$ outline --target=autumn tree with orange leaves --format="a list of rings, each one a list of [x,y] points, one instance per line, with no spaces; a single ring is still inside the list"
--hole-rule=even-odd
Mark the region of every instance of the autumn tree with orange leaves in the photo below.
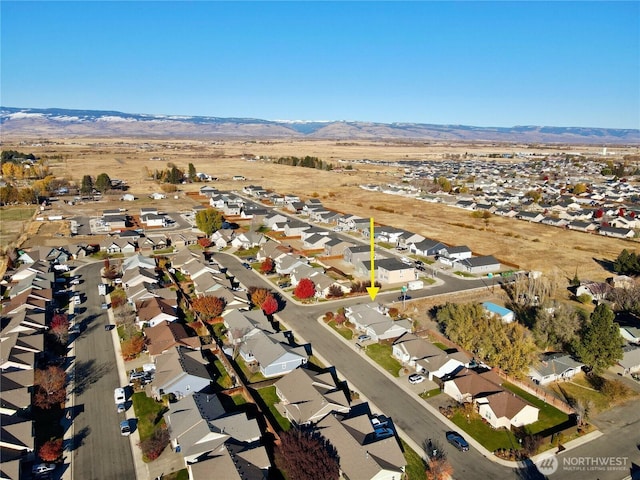
[[[49,409],[56,405],[60,405],[65,400],[66,396],[65,384],[66,380],[66,372],[60,367],[52,365],[44,369],[35,369],[34,380],[35,391],[34,398],[34,405],[43,409]]]
[[[203,295],[197,298],[192,301],[191,307],[200,317],[204,321],[208,323],[215,318],[220,316],[223,313],[226,306],[226,302],[223,298]]]

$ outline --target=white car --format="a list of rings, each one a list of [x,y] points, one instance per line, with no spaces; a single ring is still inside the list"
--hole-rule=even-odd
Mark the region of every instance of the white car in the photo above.
[[[123,403],[125,403],[126,399],[126,394],[124,389],[122,388],[116,388],[114,391],[114,400],[116,405]]]
[[[42,475],[42,474],[51,472],[55,470],[56,466],[55,464],[35,464],[32,469],[32,473],[35,475]]]
[[[425,377],[419,374],[410,374],[408,378],[409,383],[414,384],[418,384],[424,381],[425,379]]]

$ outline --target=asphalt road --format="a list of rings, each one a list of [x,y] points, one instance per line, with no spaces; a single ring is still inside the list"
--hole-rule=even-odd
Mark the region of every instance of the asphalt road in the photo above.
[[[135,471],[129,439],[120,435],[119,422],[125,419],[124,414],[117,414],[113,396],[114,388],[119,386],[117,366],[111,335],[104,330],[104,326],[108,321],[107,311],[101,310],[102,297],[98,295],[97,285],[100,281],[101,261],[78,268],[73,273],[81,276],[82,282],[77,289],[84,293],[84,302],[75,309],[81,311],[76,317],[76,324],[81,325],[81,333],[75,341],[75,378],[76,384],[75,407],[77,413],[74,423],[75,433],[74,468],[74,479],[83,480],[120,480],[133,478]]]

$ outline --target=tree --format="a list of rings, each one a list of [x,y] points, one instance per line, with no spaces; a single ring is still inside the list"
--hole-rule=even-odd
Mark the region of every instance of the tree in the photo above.
[[[134,335],[129,338],[121,342],[121,347],[122,355],[125,360],[130,360],[136,358],[143,350],[145,346],[145,340],[144,336],[140,335]]]
[[[35,388],[34,403],[37,407],[44,409],[49,409],[56,405],[60,405],[65,400],[66,396],[65,384],[66,380],[66,372],[60,367],[52,365],[44,369],[36,369],[34,376],[34,384]]]
[[[54,438],[47,441],[42,445],[38,451],[38,456],[45,462],[54,462],[58,460],[62,456],[63,450],[63,439],[59,438]]]
[[[88,194],[92,193],[94,186],[92,177],[89,175],[84,175],[82,179],[80,191],[83,194]]]
[[[272,272],[273,272],[275,265],[273,259],[269,257],[267,257],[262,263],[260,267],[260,271],[264,274],[268,274]]]
[[[192,182],[196,180],[197,176],[197,174],[195,166],[194,167],[193,163],[189,163],[188,166],[188,179]]]
[[[111,189],[111,180],[109,176],[105,173],[102,173],[98,175],[98,176],[95,183],[95,188],[102,193],[103,193]]]
[[[294,291],[295,296],[300,299],[307,299],[313,297],[315,294],[315,285],[313,281],[307,278],[303,278],[299,282]]]
[[[634,252],[630,252],[626,249],[623,249],[616,259],[613,264],[613,269],[616,273],[626,275],[637,275],[640,271],[640,263],[637,254]]]
[[[212,296],[203,295],[194,299],[191,306],[194,311],[198,313],[202,320],[208,323],[213,319],[220,316],[223,313],[226,306],[226,302],[223,298]]]
[[[261,308],[266,315],[272,315],[278,311],[279,306],[278,302],[272,294],[269,294],[263,303],[261,304]]]
[[[583,319],[576,309],[564,303],[556,302],[548,302],[536,311],[533,328],[533,333],[539,346],[544,347],[549,347],[553,349],[564,350],[568,349],[578,338],[578,333],[582,327],[583,323]]]
[[[162,427],[159,427],[154,430],[151,436],[142,441],[138,444],[142,451],[143,455],[148,461],[152,461],[158,458],[160,455],[168,445],[170,441],[170,435],[167,429]]]
[[[195,217],[196,226],[203,232],[208,236],[209,236],[214,232],[220,229],[224,220],[223,215],[218,211],[212,208],[208,208],[197,213]]]
[[[69,322],[68,318],[66,314],[54,314],[51,321],[49,331],[51,335],[55,338],[58,343],[62,344],[66,344],[67,340],[68,340]]]
[[[207,248],[211,246],[211,240],[207,237],[202,237],[198,238],[198,244],[203,248]]]
[[[250,289],[250,294],[251,302],[256,306],[261,307],[271,293],[267,288],[261,288],[254,287]]]
[[[336,451],[329,441],[317,432],[309,430],[301,430],[293,428],[281,435],[281,442],[275,452],[275,464],[285,473],[287,478],[298,480],[337,480],[340,474],[339,459]]]
[[[615,364],[617,360],[621,360],[623,355],[623,340],[619,332],[619,327],[613,322],[614,318],[614,312],[605,304],[599,304],[592,313],[589,321],[582,332],[581,339],[575,344],[575,353],[580,360],[588,366],[592,368],[595,373],[599,373],[611,366]]]
[[[431,457],[427,460],[426,479],[429,480],[446,480],[450,479],[453,472],[453,468],[449,461],[445,457],[435,456],[436,457]]]

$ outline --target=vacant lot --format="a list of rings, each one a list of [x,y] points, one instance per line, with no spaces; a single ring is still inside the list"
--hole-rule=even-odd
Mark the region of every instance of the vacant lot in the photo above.
[[[635,241],[613,239],[493,216],[487,220],[473,218],[469,211],[360,189],[359,185],[366,183],[396,183],[401,181],[402,169],[381,163],[353,164],[353,170],[327,171],[276,165],[265,159],[291,155],[300,156],[316,156],[340,168],[339,160],[371,159],[375,161],[439,159],[447,153],[510,151],[517,147],[466,144],[462,145],[364,141],[344,143],[332,141],[186,141],[118,139],[74,139],[30,146],[6,144],[6,147],[50,156],[59,155],[62,159],[50,160],[51,170],[57,175],[79,183],[84,174],[96,175],[104,170],[113,178],[125,179],[139,200],[124,203],[133,210],[151,202],[145,195],[161,189],[158,184],[148,179],[148,172],[165,169],[169,161],[184,169],[192,162],[197,170],[219,178],[211,185],[223,190],[241,190],[245,184],[259,185],[277,192],[297,194],[303,198],[318,197],[328,208],[365,217],[374,217],[377,223],[397,226],[452,245],[467,245],[477,254],[492,254],[504,262],[527,270],[555,271],[569,280],[576,272],[581,279],[602,280],[612,274],[603,267],[603,262],[614,259],[623,248],[634,250],[639,244]],[[184,196],[184,191],[196,191],[202,184],[181,185],[177,203],[172,197],[161,202],[161,208],[182,210],[195,203]],[[87,205],[88,212],[110,208],[109,201],[98,205]],[[247,181],[232,181],[233,175],[243,175]],[[547,151],[562,147],[544,146]],[[115,195],[109,199],[116,203],[119,197]]]

